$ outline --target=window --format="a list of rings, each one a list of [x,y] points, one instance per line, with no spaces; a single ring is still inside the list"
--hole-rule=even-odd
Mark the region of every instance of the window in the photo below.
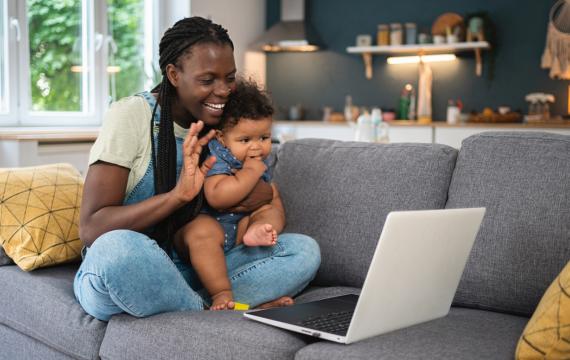
[[[159,77],[158,62],[158,0],[60,0],[56,1],[36,0],[25,0],[16,2],[9,0],[0,0],[0,103],[0,125],[44,126],[61,125],[98,125],[105,110],[111,101],[152,87]]]
[[[0,19],[4,20],[0,24],[0,115],[8,113],[9,109],[8,86],[8,60],[7,56],[8,52],[8,22],[4,21],[7,17],[7,0],[0,0]]]

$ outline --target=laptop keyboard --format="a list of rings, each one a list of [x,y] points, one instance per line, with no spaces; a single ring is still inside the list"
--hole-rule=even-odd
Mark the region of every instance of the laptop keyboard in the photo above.
[[[354,312],[354,310],[350,310],[346,311],[336,312],[308,318],[300,323],[300,325],[309,328],[325,332],[336,334],[340,334],[344,335],[347,331]]]

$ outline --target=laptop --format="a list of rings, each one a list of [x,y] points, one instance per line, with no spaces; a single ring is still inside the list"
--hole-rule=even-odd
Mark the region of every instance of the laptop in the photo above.
[[[350,294],[286,307],[247,311],[243,314],[247,318],[285,329],[331,341],[347,344],[420,323],[446,316],[450,309],[453,298],[485,212],[485,208],[470,208],[466,209],[454,209],[392,212],[388,214],[361,291],[359,295]]]

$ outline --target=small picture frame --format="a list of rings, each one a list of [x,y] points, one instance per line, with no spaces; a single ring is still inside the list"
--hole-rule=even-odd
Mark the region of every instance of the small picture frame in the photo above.
[[[372,44],[372,36],[368,34],[361,34],[356,36],[356,46],[371,46]]]

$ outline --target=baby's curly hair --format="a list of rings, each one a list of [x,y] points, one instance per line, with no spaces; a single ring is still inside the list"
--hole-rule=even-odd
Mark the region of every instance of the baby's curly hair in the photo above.
[[[258,120],[270,117],[274,114],[274,108],[271,100],[266,91],[262,90],[255,81],[239,78],[236,84],[236,90],[230,96],[224,108],[224,112],[219,125],[219,130],[229,129],[235,126],[242,118]]]

